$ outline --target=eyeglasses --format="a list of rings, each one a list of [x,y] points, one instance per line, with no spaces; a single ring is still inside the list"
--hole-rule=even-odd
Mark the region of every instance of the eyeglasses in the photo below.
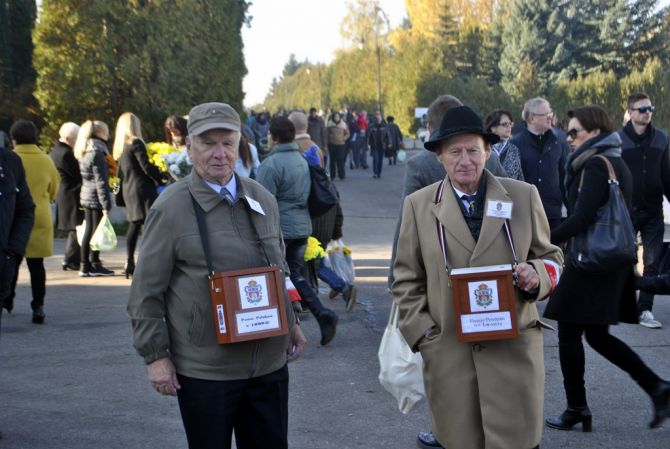
[[[566,132],[567,136],[574,140],[578,134],[580,132],[585,130],[582,128],[573,128],[569,130]]]
[[[644,114],[648,112],[654,112],[655,108],[655,106],[651,105],[649,106],[644,106],[637,108],[631,108],[632,110],[637,111],[642,114]]]
[[[543,117],[550,120],[553,119],[554,115],[554,112],[549,112],[541,114],[533,113],[533,116],[542,117]]]
[[[499,126],[506,127],[511,127],[513,126],[513,122],[509,122],[509,121],[507,122],[501,122],[497,125]]]

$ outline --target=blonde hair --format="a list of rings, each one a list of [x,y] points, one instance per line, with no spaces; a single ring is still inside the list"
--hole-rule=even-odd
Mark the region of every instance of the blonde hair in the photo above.
[[[79,159],[84,154],[88,140],[92,137],[100,137],[101,132],[104,130],[108,132],[108,127],[106,123],[96,120],[88,120],[83,123],[79,130],[73,151],[76,158]]]
[[[124,112],[119,118],[116,125],[114,143],[112,152],[114,159],[118,160],[123,153],[124,148],[126,144],[131,143],[136,139],[143,140],[141,129],[141,123],[139,118],[135,114],[128,112]]]

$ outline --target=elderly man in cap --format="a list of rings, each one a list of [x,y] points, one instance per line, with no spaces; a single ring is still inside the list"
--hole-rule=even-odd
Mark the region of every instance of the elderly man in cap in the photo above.
[[[237,158],[241,124],[238,113],[229,105],[221,103],[205,103],[191,109],[188,121],[187,149],[194,166],[191,174],[165,190],[150,209],[145,226],[142,248],[132,283],[128,308],[132,321],[135,347],[147,365],[149,381],[160,395],[177,395],[189,447],[193,449],[230,448],[233,431],[238,448],[287,448],[288,380],[287,363],[300,356],[306,342],[283,288],[280,292],[280,301],[285,301],[289,334],[229,344],[218,344],[207,276],[210,271],[242,270],[275,265],[284,266],[284,250],[277,204],[273,196],[252,179],[235,176],[233,170]],[[196,216],[196,208],[201,215],[207,239],[203,238]],[[209,248],[210,257],[203,252],[206,244]]]
[[[522,182],[493,176],[484,166],[498,137],[485,131],[478,115],[466,105],[446,111],[439,128],[424,145],[427,150],[435,152],[447,174],[445,178],[406,197],[395,259],[392,291],[399,308],[399,328],[410,347],[420,352],[424,361],[424,379],[435,435],[439,443],[446,448],[473,449],[529,449],[538,447],[542,433],[544,373],[541,325],[534,301],[545,298],[554,287],[563,258],[560,249],[550,243],[549,226],[536,187]],[[498,302],[498,290],[488,292],[496,302],[477,305],[470,295],[470,287],[454,292],[453,268],[465,268],[472,275],[478,275],[487,281],[473,280],[474,288],[481,288],[481,284],[496,285],[482,267],[509,264],[513,274],[499,288],[507,292],[508,309],[500,309],[503,299]],[[490,318],[496,322],[494,329],[510,330],[505,335],[481,332],[468,341],[463,337],[471,330],[462,325],[479,308],[495,313]],[[457,316],[454,301],[471,306]]]

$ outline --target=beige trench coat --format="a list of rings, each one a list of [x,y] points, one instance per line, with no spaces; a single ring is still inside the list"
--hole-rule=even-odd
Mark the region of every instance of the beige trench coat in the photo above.
[[[414,348],[423,335],[432,328],[428,335],[429,341],[418,347],[424,359],[424,380],[433,421],[433,430],[441,444],[448,448],[471,449],[531,449],[540,443],[542,432],[544,385],[543,342],[537,309],[534,302],[522,299],[517,289],[517,318],[520,334],[516,339],[473,343],[460,343],[457,339],[450,284],[437,236],[436,218],[445,226],[447,251],[450,268],[471,267],[512,263],[513,257],[502,219],[485,216],[478,241],[473,240],[450,184],[446,184],[442,201],[434,204],[439,182],[413,193],[405,200],[394,270],[395,280],[392,290],[400,311],[399,327],[407,342]],[[511,225],[514,243],[519,261],[531,263],[540,276],[539,298],[544,298],[551,290],[551,283],[542,259],[562,265],[563,257],[560,249],[550,243],[549,228],[539,195],[534,186],[518,181],[494,177],[486,170],[488,177],[486,199],[513,201]]]

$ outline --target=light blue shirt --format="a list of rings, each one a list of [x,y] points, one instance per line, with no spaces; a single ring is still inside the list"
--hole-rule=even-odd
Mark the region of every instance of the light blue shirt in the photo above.
[[[237,188],[236,179],[233,174],[230,181],[226,185],[222,186],[218,184],[213,183],[203,178],[203,179],[208,186],[213,189],[216,193],[220,195],[220,192],[223,186],[229,191],[233,199],[237,200]]]

